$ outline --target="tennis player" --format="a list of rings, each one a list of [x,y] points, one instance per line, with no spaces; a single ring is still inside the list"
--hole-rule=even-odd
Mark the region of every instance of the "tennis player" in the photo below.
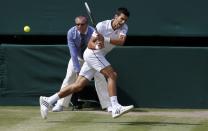
[[[48,114],[49,106],[59,99],[64,97],[72,93],[77,92],[83,89],[89,82],[93,77],[96,72],[98,71],[103,74],[106,78],[108,82],[107,87],[108,85],[108,90],[111,102],[112,108],[112,118],[116,118],[120,116],[125,113],[129,112],[134,106],[132,105],[128,106],[124,106],[120,105],[117,99],[116,84],[117,74],[113,68],[107,60],[106,61],[105,55],[111,51],[115,46],[123,45],[126,39],[126,35],[128,30],[128,27],[126,23],[128,19],[130,14],[128,10],[125,8],[118,8],[115,14],[115,15],[114,19],[110,20],[106,20],[101,22],[97,24],[96,28],[97,28],[98,32],[94,31],[90,40],[88,44],[88,48],[85,50],[84,55],[84,59],[85,61],[77,79],[76,82],[63,88],[62,90],[49,97],[46,97],[40,96],[40,109],[41,115],[43,119],[46,119]]]

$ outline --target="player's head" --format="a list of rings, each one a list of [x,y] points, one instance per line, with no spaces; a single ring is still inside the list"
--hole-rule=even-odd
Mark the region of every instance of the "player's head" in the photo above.
[[[79,32],[83,34],[84,33],[86,32],[88,25],[88,20],[86,16],[77,16],[75,19],[75,23],[77,28]]]
[[[128,17],[130,16],[130,14],[127,8],[123,7],[121,7],[117,9],[116,14],[118,16],[122,14],[123,14]]]
[[[115,28],[114,26],[115,29],[119,28],[125,23],[126,23],[130,15],[130,14],[127,8],[121,7],[119,8],[118,8],[115,14],[114,20],[114,24]]]

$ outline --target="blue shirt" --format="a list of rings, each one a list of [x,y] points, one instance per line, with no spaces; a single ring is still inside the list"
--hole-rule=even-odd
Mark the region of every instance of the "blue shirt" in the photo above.
[[[81,66],[80,66],[78,58],[83,58],[83,51],[87,46],[88,42],[91,37],[92,34],[94,30],[93,27],[89,26],[88,27],[87,31],[85,35],[85,39],[83,40],[86,42],[81,42],[81,35],[79,31],[78,31],[76,26],[75,26],[71,28],[70,28],[67,34],[67,38],[69,50],[70,52],[71,58],[73,62],[74,71],[76,72],[80,72]]]

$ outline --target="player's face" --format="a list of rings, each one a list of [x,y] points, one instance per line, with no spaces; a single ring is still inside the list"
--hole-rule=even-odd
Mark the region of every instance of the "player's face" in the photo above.
[[[123,24],[127,22],[128,18],[127,16],[122,13],[118,16],[118,15],[115,16],[114,25],[116,29],[121,28],[119,27],[123,26]]]
[[[77,28],[80,33],[84,34],[86,32],[88,24],[87,23],[85,19],[78,19],[80,18],[76,19],[75,23]]]

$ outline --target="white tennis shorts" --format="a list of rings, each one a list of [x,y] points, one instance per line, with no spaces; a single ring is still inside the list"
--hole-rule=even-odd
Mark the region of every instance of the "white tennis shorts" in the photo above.
[[[94,76],[94,75],[97,71],[99,72],[106,67],[110,65],[110,64],[106,59],[102,53],[102,52],[96,50],[92,50],[87,48],[84,53],[84,58],[85,62],[84,63],[79,74],[79,75],[83,76],[89,80],[90,81]]]

